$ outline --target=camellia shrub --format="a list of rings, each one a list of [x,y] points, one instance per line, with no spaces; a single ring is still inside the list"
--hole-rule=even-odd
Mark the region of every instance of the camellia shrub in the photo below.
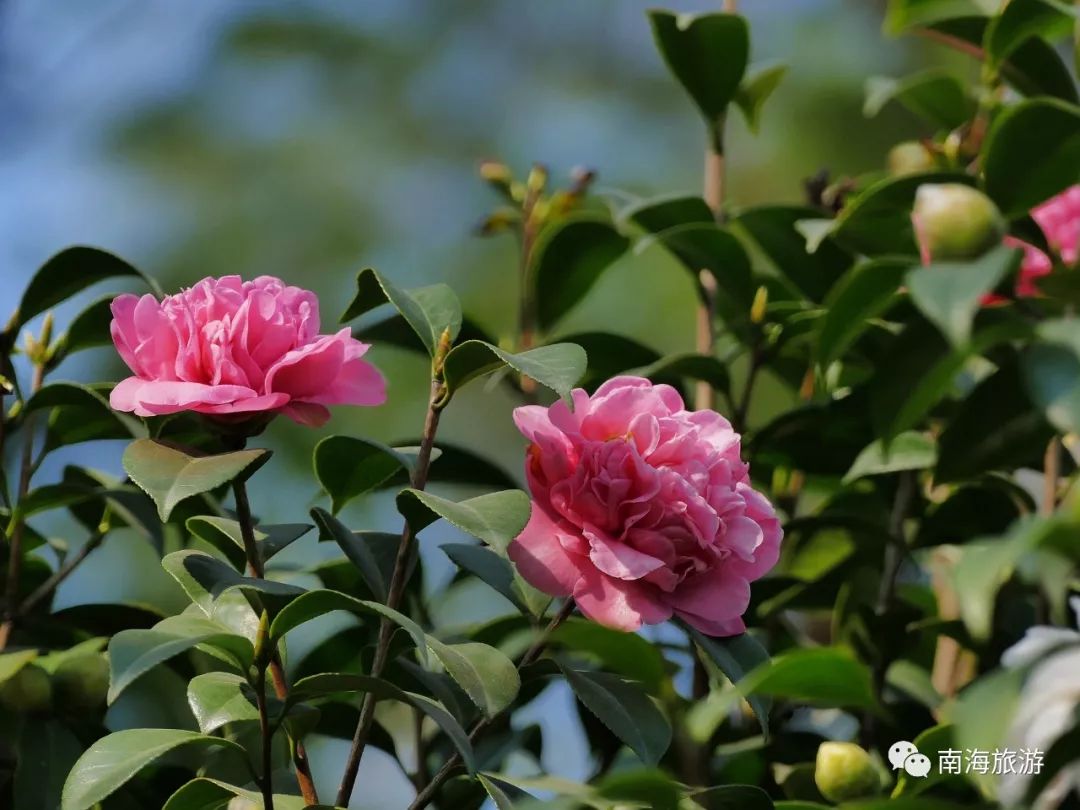
[[[1080,635],[1076,628],[1080,518],[1075,466],[1080,455],[1080,109],[1070,60],[1079,7],[1054,0],[892,0],[886,32],[921,35],[967,55],[977,85],[942,70],[868,83],[867,114],[899,103],[925,120],[924,138],[896,145],[873,175],[807,181],[805,202],[737,208],[725,197],[726,121],[740,113],[754,129],[785,68],[750,64],[749,26],[734,10],[697,16],[649,13],[659,55],[704,120],[704,196],[670,194],[617,208],[594,196],[589,171],[558,184],[537,166],[523,179],[493,160],[480,173],[501,199],[480,230],[515,236],[519,249],[518,331],[490,337],[444,284],[404,290],[390,271],[360,270],[352,303],[320,301],[292,280],[243,273],[168,292],[117,256],[89,246],[61,250],[31,279],[0,338],[3,589],[0,665],[0,805],[25,810],[371,807],[360,764],[373,747],[395,759],[416,788],[409,807],[814,809],[1080,808]],[[694,284],[698,345],[672,357],[614,333],[562,334],[561,321],[617,259],[642,249],[667,253],[671,284]],[[164,619],[121,605],[53,611],[57,586],[120,531],[146,539],[190,603]],[[426,415],[409,442],[334,432],[336,410],[393,407],[395,396],[365,352],[380,341],[431,359]],[[505,614],[482,625],[435,631],[417,552],[439,520],[476,540],[442,547],[459,572],[499,593]],[[478,377],[519,401],[502,416],[522,433],[520,487],[485,459],[485,448],[442,443],[439,419]],[[331,431],[314,449],[314,480],[289,483],[287,492],[322,492],[312,509],[286,496],[290,524],[262,523],[248,502],[275,462],[263,429],[276,417]],[[582,784],[542,773],[543,754],[561,745],[515,714],[554,682],[572,691],[590,749],[591,778]],[[113,346],[131,374],[114,384],[56,381],[59,363],[92,346]],[[87,467],[42,464],[55,450],[100,439],[125,439],[122,480]],[[143,699],[121,720],[109,707],[163,667],[184,680],[188,704],[180,711]],[[391,533],[344,522],[342,509],[355,499],[386,488],[395,491],[399,526]],[[95,302],[60,328],[50,310],[113,276],[144,289]],[[309,532],[341,554],[299,573],[276,555]],[[297,656],[288,647],[330,613],[352,622]],[[313,734],[349,742],[346,761],[321,767],[308,751]],[[429,482],[467,484],[481,494],[455,501],[427,491]],[[68,535],[58,539],[39,526],[45,513],[67,513]],[[774,391],[768,414],[761,411],[761,382]]]

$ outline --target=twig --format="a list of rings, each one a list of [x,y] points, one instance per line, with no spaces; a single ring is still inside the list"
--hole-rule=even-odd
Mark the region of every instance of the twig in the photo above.
[[[445,388],[442,378],[442,360],[450,346],[449,336],[445,332],[434,360],[434,372],[423,434],[411,482],[414,489],[423,490],[427,483],[433,445],[439,422]],[[375,697],[370,691],[365,696],[336,800],[337,805],[348,806],[374,717]],[[411,526],[406,520],[398,547],[386,603],[391,609],[396,609],[402,598],[408,578],[409,562],[413,552],[414,538]],[[370,676],[380,678],[387,661],[391,639],[396,625],[385,617],[381,623]]]
[[[28,595],[16,609],[13,615],[17,618],[27,615],[39,603],[52,595],[61,583],[95,550],[102,545],[106,536],[106,530],[98,529],[92,534],[78,551],[65,561],[63,565],[44,582]]]
[[[256,687],[256,698],[262,741],[262,773],[260,781],[260,785],[263,797],[263,803],[265,810],[273,810],[274,806],[272,782],[272,735],[269,724],[266,695],[266,666],[259,666]]]
[[[238,479],[232,483],[237,515],[245,550],[249,570],[255,577],[264,578],[265,568],[254,534],[254,524],[244,481]],[[310,766],[303,743],[296,738],[293,750],[293,760],[297,773],[297,779],[303,798],[308,805],[317,805],[319,800],[311,773]],[[269,668],[276,697],[280,700],[285,700],[288,696],[288,685],[280,658],[275,649],[270,659]],[[265,685],[265,669],[260,674],[261,681]]]
[[[1052,515],[1057,506],[1057,496],[1061,465],[1061,442],[1055,434],[1050,440],[1045,451],[1044,460],[1043,496],[1040,511],[1044,515]]]
[[[575,604],[572,598],[567,600],[559,611],[525,653],[516,666],[519,671],[537,660],[544,650],[552,634],[573,612]],[[455,752],[444,764],[427,785],[419,791],[413,803],[409,805],[408,810],[421,810],[431,802],[439,789],[462,763],[460,752]],[[473,727],[469,735],[470,743],[474,742],[492,722],[492,718],[482,718]]]

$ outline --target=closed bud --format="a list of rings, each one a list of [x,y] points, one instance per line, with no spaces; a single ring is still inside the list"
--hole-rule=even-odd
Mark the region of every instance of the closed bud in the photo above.
[[[548,170],[543,164],[534,164],[528,175],[526,182],[527,191],[532,195],[536,195],[542,192],[546,187],[548,180]]]
[[[751,322],[755,324],[761,324],[765,319],[768,302],[768,289],[764,286],[760,286],[756,292],[751,306],[750,317]]]
[[[479,235],[487,236],[505,232],[517,225],[520,219],[518,212],[509,208],[499,208],[494,211],[478,224],[476,230]]]
[[[933,154],[924,144],[917,141],[907,141],[898,144],[889,151],[887,161],[889,173],[894,176],[927,172],[936,169],[936,164]]]
[[[923,262],[943,260],[963,260],[977,257],[1001,242],[1006,232],[1006,223],[997,207],[985,194],[967,185],[950,183],[946,184],[924,184],[917,189],[912,219]]]
[[[55,700],[58,707],[75,714],[86,714],[95,712],[105,705],[109,684],[109,665],[105,655],[94,655],[71,659],[61,664],[53,674],[52,687]]]
[[[34,713],[50,710],[52,703],[52,686],[48,673],[43,669],[33,664],[27,664],[0,686],[0,706],[11,712],[22,713]]]
[[[512,182],[512,176],[509,167],[505,164],[498,161],[490,160],[480,162],[479,169],[480,176],[486,181],[500,187],[507,186]]]
[[[838,803],[876,795],[881,789],[881,780],[878,769],[867,751],[855,744],[843,742],[825,742],[820,745],[817,753],[814,776],[815,784],[823,796],[830,801]]]

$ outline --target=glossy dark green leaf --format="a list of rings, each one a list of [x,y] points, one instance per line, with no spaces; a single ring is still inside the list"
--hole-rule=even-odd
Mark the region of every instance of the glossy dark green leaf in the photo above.
[[[506,598],[526,615],[540,615],[551,599],[522,580],[511,563],[503,556],[485,546],[455,543],[441,545],[442,549],[455,565],[480,579]]]
[[[104,488],[86,486],[78,484],[62,483],[58,484],[47,484],[32,490],[19,502],[15,511],[24,519],[36,514],[76,505],[102,497],[106,491]]]
[[[497,810],[515,810],[516,802],[526,802],[535,801],[535,797],[509,783],[489,774],[479,773],[476,778],[484,788]]]
[[[1042,411],[1048,421],[1062,432],[1080,432],[1080,335],[1076,318],[1047,320],[1037,327],[1038,342],[1028,347],[1022,357],[1023,369],[1028,391],[1033,401]]]
[[[587,370],[579,385],[590,391],[612,377],[635,368],[648,365],[660,359],[660,354],[654,350],[634,339],[607,332],[583,332],[565,336],[565,342],[571,343],[581,346],[587,354]]]
[[[681,226],[693,224],[715,224],[717,218],[702,197],[690,195],[665,195],[657,197],[645,199],[626,207],[620,213],[619,217],[621,221],[633,223],[651,233],[658,234]]]
[[[804,295],[814,301],[821,301],[852,263],[852,256],[831,239],[824,239],[812,252],[808,252],[805,238],[796,227],[800,221],[820,215],[818,210],[794,206],[769,206],[756,207],[740,212],[732,221],[731,228],[744,231],[760,249],[777,274],[788,281]]]
[[[767,666],[770,660],[768,653],[751,635],[745,633],[741,635],[728,638],[714,638],[706,636],[694,628],[684,625],[684,628],[702,653],[712,661],[725,677],[743,693],[754,712],[765,738],[769,737],[769,714],[771,702],[765,694],[753,694],[742,686],[749,674]]]
[[[214,602],[227,591],[238,590],[253,599],[255,605],[267,608],[273,616],[286,604],[305,593],[304,589],[278,582],[242,576],[229,564],[208,554],[191,549],[185,549],[165,555],[162,561],[163,568],[176,579],[192,601],[210,618],[214,618]]]
[[[290,700],[307,700],[347,692],[363,692],[372,694],[378,700],[396,700],[413,706],[424,713],[440,726],[454,744],[470,772],[475,772],[476,767],[474,753],[467,734],[450,712],[440,704],[425,696],[404,691],[388,681],[363,675],[340,673],[325,673],[301,679],[294,686],[290,695]]]
[[[703,789],[691,794],[692,798],[702,806],[717,810],[772,810],[775,806],[767,793],[760,788],[749,785],[725,785]]]
[[[256,695],[253,689],[241,675],[225,672],[209,672],[195,676],[188,684],[188,702],[202,733],[210,734],[229,722],[259,721]]]
[[[885,31],[894,36],[908,31],[913,28],[951,18],[985,14],[985,10],[980,4],[979,0],[889,0],[884,25]]]
[[[667,675],[666,661],[658,647],[637,634],[623,632],[577,617],[570,617],[551,634],[551,642],[575,653],[594,659],[605,670],[639,682],[652,694],[658,694]]]
[[[949,774],[945,773],[939,768],[933,768],[926,777],[918,778],[909,775],[902,768],[896,771],[897,783],[892,795],[894,797],[918,795],[948,778]],[[919,734],[912,742],[919,752],[942,752],[948,750],[955,750],[955,744],[952,725],[936,725]]]
[[[752,672],[740,685],[748,692],[779,697],[824,706],[873,709],[878,705],[874,696],[869,668],[855,658],[849,650],[837,647],[813,647],[794,650],[772,659],[771,663]]]
[[[933,172],[885,178],[871,185],[848,201],[831,226],[829,233],[838,242],[854,251],[871,256],[879,256],[892,254],[916,257],[918,253],[910,217],[916,191],[923,183],[959,183],[972,184],[972,178],[964,174],[948,172]]]
[[[608,221],[596,219],[569,219],[544,231],[534,249],[531,281],[536,303],[538,326],[544,331],[548,330],[586,295],[605,271],[625,253],[630,243],[629,239],[618,232]]]
[[[62,810],[87,810],[116,791],[144,768],[163,756],[181,747],[222,748],[235,752],[246,762],[246,755],[242,746],[230,740],[177,729],[131,729],[112,733],[98,740],[81,756],[68,776],[63,789]]]
[[[461,329],[462,317],[460,303],[451,289],[442,283],[413,290],[404,290],[395,286],[384,276],[374,269],[367,268],[359,272],[357,279],[357,293],[341,319],[344,324],[381,305],[388,302],[401,314],[424,344],[429,354],[434,356],[443,332],[448,329],[450,340],[455,339]]]
[[[354,336],[361,341],[378,345],[388,345],[424,354],[428,353],[427,347],[418,335],[400,314],[395,314],[367,326],[360,327],[354,330]],[[463,316],[460,328],[456,340],[480,340],[488,342],[497,342],[497,339],[484,330],[481,326],[467,316]]]
[[[897,79],[882,77],[873,77],[867,80],[863,113],[868,117],[876,116],[888,103],[897,102],[935,127],[952,130],[971,120],[977,108],[977,103],[961,80],[949,72],[933,69]]]
[[[243,807],[262,808],[262,797],[260,792],[251,790],[206,777],[199,777],[188,782],[175,791],[165,803],[162,810],[225,810],[243,801]],[[281,794],[274,794],[274,810],[302,810],[308,806],[303,797]],[[320,805],[316,808],[325,808]]]
[[[48,424],[46,442],[46,448],[50,450],[63,446],[94,440],[138,438],[146,436],[146,429],[140,420],[127,414],[115,411],[110,406],[106,395],[96,388],[82,384],[67,382],[54,382],[43,387],[30,398],[26,406],[27,412],[47,411]]]
[[[195,516],[188,519],[185,524],[188,531],[195,536],[209,543],[228,557],[236,568],[243,568],[246,560],[243,538],[239,523],[235,520],[214,516]],[[310,524],[256,525],[254,533],[263,561],[268,560],[306,534],[314,527]]]
[[[110,326],[112,318],[111,306],[114,296],[106,296],[95,301],[72,319],[66,331],[61,338],[61,344],[50,364],[55,367],[64,359],[77,352],[90,348],[112,344]]]
[[[321,534],[334,540],[352,563],[356,566],[368,587],[377,600],[386,601],[387,587],[376,556],[363,538],[356,535],[330,514],[321,508],[314,508],[310,513],[320,529]]]
[[[633,373],[650,379],[657,383],[674,381],[684,377],[708,383],[711,387],[727,396],[730,396],[731,383],[727,365],[715,357],[696,353],[683,353],[663,357],[655,362],[641,368],[635,369]]]
[[[315,475],[323,489],[331,496],[334,514],[338,512],[352,499],[377,488],[403,470],[412,470],[412,458],[378,442],[349,436],[331,436],[323,439],[316,445],[313,456]]]
[[[744,115],[749,129],[756,133],[759,128],[762,111],[765,103],[778,87],[789,69],[786,64],[772,64],[751,66],[744,77],[735,96],[734,101]]]
[[[939,440],[939,457],[934,476],[935,481],[942,483],[978,477],[990,469],[1010,470],[1039,461],[1052,432],[1040,409],[1034,407],[1025,390],[1024,380],[1018,363],[1011,360],[978,384],[962,403],[947,425]]]
[[[429,470],[428,481],[464,484],[495,488],[509,488],[517,485],[516,479],[500,466],[481,454],[465,448],[442,441],[438,441],[432,455],[432,462]],[[399,447],[396,451],[405,453],[405,448]],[[408,484],[402,475],[402,485]],[[411,456],[412,450],[405,454]]]
[[[445,358],[444,371],[448,399],[469,381],[508,366],[519,373],[551,389],[564,399],[568,399],[572,388],[583,376],[587,367],[587,357],[582,347],[569,343],[558,343],[540,347],[515,354],[488,343],[477,341],[467,341],[454,347]]]
[[[269,451],[262,449],[243,450],[209,456],[192,456],[174,447],[149,439],[138,439],[126,448],[122,459],[124,468],[130,478],[154,500],[162,521],[166,521],[174,508],[186,498],[210,491],[233,480],[248,477],[270,458]]]
[[[1071,32],[1076,18],[1076,11],[1061,3],[1050,3],[1043,0],[1011,0],[999,13],[991,18],[984,39],[984,47],[990,64],[996,67],[1026,41],[1033,37],[1052,40],[1064,38]]]
[[[1075,183],[1080,174],[1080,107],[1053,99],[1041,98],[1023,101],[1008,108],[996,118],[983,145],[982,158],[987,192],[1007,217],[1020,216],[1033,207]]]
[[[680,802],[683,786],[659,768],[640,768],[632,770],[626,770],[605,776],[596,787],[598,796],[619,803],[625,802],[630,806],[638,806],[647,807],[651,810],[677,810],[680,806]],[[752,805],[746,810],[755,810]]]
[[[115,277],[136,277],[145,282],[155,294],[160,295],[160,290],[153,281],[122,259],[101,249],[85,246],[75,246],[63,250],[51,257],[33,276],[22,297],[16,319],[12,322],[11,334],[17,334],[21,326],[37,315],[55,306],[99,281]]]
[[[956,349],[963,348],[969,341],[974,318],[982,304],[983,298],[1019,268],[1022,251],[1009,247],[1001,246],[970,262],[937,262],[928,266],[916,268],[907,273],[906,280],[911,300],[931,322],[938,326]]]
[[[607,673],[571,669],[560,665],[560,669],[577,698],[614,734],[647,764],[656,765],[669,747],[672,736],[671,726],[666,717],[643,689],[637,684]]]
[[[829,293],[824,302],[825,315],[818,324],[817,353],[819,363],[825,367],[842,356],[871,325],[871,321],[886,311],[895,299],[905,273],[911,266],[911,260],[885,258],[860,263],[845,274]]]
[[[109,643],[110,678],[109,703],[113,702],[127,686],[153,667],[198,645],[211,644],[231,657],[238,669],[250,665],[253,655],[252,643],[225,625],[203,616],[185,614],[164,619],[152,628],[124,630],[113,636]]]
[[[521,533],[528,521],[530,514],[530,502],[528,496],[520,490],[510,490],[486,494],[459,502],[450,501],[423,491],[408,489],[400,493],[397,500],[399,510],[406,518],[416,533],[439,518],[443,518],[460,530],[475,537],[504,554],[509,543]]]
[[[55,718],[26,724],[19,739],[17,765],[14,773],[12,810],[41,810],[59,807],[65,778],[84,750],[84,746],[70,730]]]
[[[429,635],[426,640],[428,648],[442,664],[447,672],[486,716],[493,717],[511,705],[520,688],[520,679],[514,663],[504,654],[490,645],[474,642],[451,644],[444,643]]]
[[[273,639],[279,639],[293,629],[333,611],[344,611],[360,616],[386,618],[406,631],[421,657],[426,660],[427,636],[417,623],[399,612],[379,603],[360,599],[332,590],[312,590],[300,596],[285,606],[271,622],[270,632]]]
[[[749,48],[749,31],[745,19],[733,14],[678,15],[665,10],[652,10],[649,15],[655,42],[669,69],[693,100],[722,150],[719,125],[731,101],[735,98],[747,67]]]
[[[845,482],[856,480],[862,477],[892,473],[901,471],[926,469],[934,466],[937,460],[937,444],[934,438],[928,434],[912,431],[907,431],[897,435],[887,442],[877,440],[866,448],[857,458],[844,478]]]

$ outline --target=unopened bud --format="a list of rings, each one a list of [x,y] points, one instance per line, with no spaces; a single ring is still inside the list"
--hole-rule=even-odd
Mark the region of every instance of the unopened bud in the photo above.
[[[48,672],[34,664],[26,664],[0,687],[0,706],[10,712],[19,713],[31,713],[48,711],[52,704],[52,685]]]
[[[485,160],[480,163],[479,168],[479,175],[486,181],[495,185],[501,186],[509,186],[512,180],[512,176],[509,167],[505,164],[498,161],[490,160]]]
[[[548,169],[543,165],[538,163],[533,165],[526,180],[526,187],[529,193],[535,195],[541,193],[546,187],[548,180]]]
[[[924,184],[917,188],[912,219],[923,262],[968,259],[977,257],[1001,242],[1006,232],[1006,223],[997,207],[985,194],[967,185],[950,183],[946,184]]]
[[[755,324],[761,324],[765,319],[768,302],[768,289],[764,286],[760,286],[756,292],[751,306],[750,317],[751,322]]]
[[[54,325],[54,316],[52,311],[48,311],[45,315],[40,336],[40,341],[46,348],[51,344]]]
[[[479,223],[476,229],[478,234],[485,236],[504,232],[515,226],[519,221],[520,217],[516,210],[504,207],[495,210]]]
[[[887,159],[888,170],[891,175],[898,176],[932,171],[936,166],[933,154],[924,144],[917,141],[907,141],[898,144],[889,151]]]
[[[878,770],[868,752],[855,744],[843,742],[825,742],[819,746],[815,763],[814,781],[822,795],[830,801],[837,803],[876,795],[881,789],[881,780]]]

